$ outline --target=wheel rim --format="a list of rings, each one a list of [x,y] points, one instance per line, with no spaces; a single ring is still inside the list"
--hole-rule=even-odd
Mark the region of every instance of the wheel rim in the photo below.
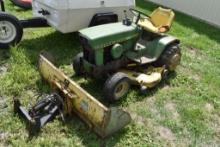
[[[129,83],[127,81],[123,81],[119,83],[116,87],[114,92],[115,94],[115,99],[118,100],[119,99],[127,93],[129,89]]]
[[[13,41],[15,39],[16,35],[16,29],[15,27],[11,22],[7,21],[0,21],[0,42],[3,43],[9,43]]]
[[[178,53],[177,53],[173,55],[170,60],[170,65],[169,66],[170,70],[175,70],[176,68],[180,63],[181,59],[181,55]]]

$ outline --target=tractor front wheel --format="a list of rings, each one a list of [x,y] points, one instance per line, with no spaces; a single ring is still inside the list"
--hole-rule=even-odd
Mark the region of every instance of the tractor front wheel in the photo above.
[[[82,65],[83,67],[82,63],[83,53],[81,52],[79,53],[74,57],[73,62],[73,69],[75,72],[75,73],[77,76],[82,75],[83,71],[83,69]]]
[[[104,88],[104,95],[106,99],[110,102],[114,102],[119,100],[121,98],[127,94],[130,88],[130,80],[126,74],[119,72],[117,74],[116,72],[113,76],[109,77],[105,83]]]
[[[164,66],[164,64],[166,68],[170,71],[174,71],[179,64],[180,64],[181,58],[181,50],[178,44],[172,44],[168,46],[162,54],[160,58],[159,59],[156,64],[159,66]]]

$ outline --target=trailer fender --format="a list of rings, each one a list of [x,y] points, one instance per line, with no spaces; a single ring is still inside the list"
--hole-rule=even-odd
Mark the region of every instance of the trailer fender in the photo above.
[[[98,13],[94,15],[90,23],[89,27],[90,27],[103,24],[118,22],[118,15],[114,13],[110,12],[111,13]]]

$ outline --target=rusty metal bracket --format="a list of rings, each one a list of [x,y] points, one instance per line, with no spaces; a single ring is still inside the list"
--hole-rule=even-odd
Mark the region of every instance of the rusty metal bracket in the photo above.
[[[47,123],[52,120],[58,115],[60,115],[64,122],[65,119],[64,118],[63,111],[64,103],[61,97],[56,93],[53,93],[44,97],[33,106],[29,109],[27,110],[23,107],[22,107],[20,102],[18,98],[14,98],[14,112],[19,114],[21,116],[28,122],[29,126],[29,133],[32,134],[39,132],[40,128],[44,126]]]

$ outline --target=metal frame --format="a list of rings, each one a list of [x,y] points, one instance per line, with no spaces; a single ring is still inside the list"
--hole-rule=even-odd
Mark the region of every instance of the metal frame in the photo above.
[[[22,27],[25,28],[30,28],[45,27],[49,27],[49,26],[46,19],[45,19],[41,17],[34,17],[36,18],[32,18],[23,20],[19,20],[21,24]]]
[[[19,114],[19,115],[24,117],[27,121],[29,125],[29,132],[30,134],[34,134],[38,132],[40,129],[42,127],[47,123],[60,114],[64,121],[63,109],[64,105],[62,98],[58,94],[54,93],[52,93],[52,94],[44,96],[44,97],[27,111],[24,107],[22,107],[20,102],[19,99],[15,98],[14,99],[14,112]]]

